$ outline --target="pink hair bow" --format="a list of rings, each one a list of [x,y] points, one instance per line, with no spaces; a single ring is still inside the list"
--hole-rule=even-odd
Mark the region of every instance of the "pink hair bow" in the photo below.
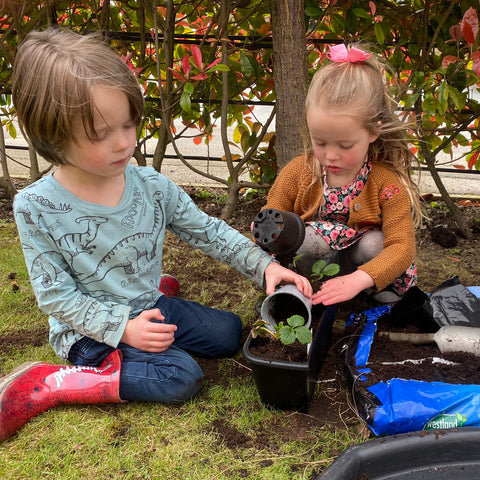
[[[372,55],[354,47],[353,47],[348,50],[344,44],[337,44],[339,45],[329,46],[330,51],[327,53],[327,57],[331,60],[338,63],[348,62],[355,63],[363,61],[369,58]]]

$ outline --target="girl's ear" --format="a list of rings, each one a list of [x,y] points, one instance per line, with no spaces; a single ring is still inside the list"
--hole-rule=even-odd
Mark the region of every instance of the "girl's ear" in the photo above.
[[[381,128],[382,124],[381,121],[378,121],[376,126],[374,128],[370,135],[370,143],[373,143],[379,136],[381,132]]]

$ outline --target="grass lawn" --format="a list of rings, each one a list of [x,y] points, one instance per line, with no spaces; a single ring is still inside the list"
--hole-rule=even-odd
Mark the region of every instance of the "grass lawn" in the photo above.
[[[179,406],[144,403],[60,407],[44,413],[28,422],[16,435],[0,444],[0,476],[1,480],[36,479],[83,480],[124,479],[253,479],[304,479],[313,480],[347,447],[368,440],[373,435],[358,418],[344,378],[341,361],[333,345],[329,362],[325,362],[308,415],[290,411],[275,411],[264,407],[259,398],[248,363],[239,350],[235,358],[216,360],[198,359],[205,375],[205,385],[195,399]],[[44,361],[61,364],[48,343],[48,320],[37,307],[30,285],[14,222],[0,219],[0,377],[26,361]],[[189,247],[171,235],[167,235],[164,252],[164,272],[177,276],[181,285],[180,297],[235,312],[242,318],[245,336],[256,319],[253,307],[262,291],[239,273]],[[474,238],[470,243],[460,237],[456,247],[441,247],[431,240],[432,226],[447,224],[448,216],[444,209],[432,208],[427,227],[417,232],[417,263],[421,288],[429,293],[441,282],[457,274],[464,285],[477,285],[480,273],[478,260],[480,211],[475,204],[466,211],[473,224]],[[338,310],[336,330],[341,333],[343,322],[351,312],[363,312],[362,304],[345,302]],[[261,199],[237,222],[247,227],[262,203]],[[202,209],[216,208],[214,198],[202,194]],[[208,212],[218,216],[218,210]]]
[[[206,375],[205,386],[196,398],[180,406],[145,403],[60,407],[41,414],[26,424],[16,435],[0,444],[0,476],[3,480],[38,479],[84,480],[123,479],[313,479],[344,449],[367,438],[368,434],[360,421],[350,412],[339,411],[337,421],[331,422],[292,412],[272,411],[261,404],[247,363],[239,351],[235,358],[216,361],[209,367],[216,369],[215,381]],[[0,377],[27,360],[60,363],[48,343],[48,318],[39,311],[31,290],[14,222],[0,221]],[[262,291],[236,272],[177,241],[176,237],[168,236],[165,248],[165,271],[178,277],[182,285],[181,296],[217,307],[231,310],[240,315],[245,325],[251,325],[254,319],[254,304]],[[331,386],[319,384],[316,396],[331,395]],[[182,267],[179,258],[188,259],[188,268]]]

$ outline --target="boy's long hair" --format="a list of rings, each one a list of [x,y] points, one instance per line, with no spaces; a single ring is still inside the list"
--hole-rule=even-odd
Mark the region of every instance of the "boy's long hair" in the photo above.
[[[422,211],[418,186],[412,179],[412,165],[419,165],[418,160],[409,147],[406,125],[400,120],[394,110],[395,104],[388,94],[384,79],[385,64],[371,54],[370,58],[357,63],[348,62],[338,63],[332,61],[319,69],[315,74],[310,84],[305,103],[305,110],[315,106],[319,106],[329,112],[356,116],[368,131],[379,136],[370,146],[368,153],[371,163],[382,163],[398,174],[410,194],[415,225],[420,225],[422,218]],[[305,118],[304,120],[304,135],[305,152],[313,171],[312,185],[322,181],[321,165],[315,159]],[[355,45],[365,51],[364,46]]]
[[[96,34],[80,35],[65,29],[53,28],[42,32],[38,31],[29,34],[19,48],[15,59],[12,80],[13,101],[18,117],[20,128],[39,154],[54,165],[62,165],[66,163],[64,153],[67,145],[71,140],[76,141],[78,137],[78,119],[82,121],[86,134],[91,141],[95,138],[94,119],[95,106],[92,99],[93,87],[99,85],[120,90],[127,96],[130,106],[131,117],[137,126],[143,116],[144,99],[139,85],[134,75],[117,54]]]

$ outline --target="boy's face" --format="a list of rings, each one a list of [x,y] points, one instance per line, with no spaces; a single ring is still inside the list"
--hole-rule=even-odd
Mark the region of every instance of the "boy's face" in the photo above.
[[[134,151],[136,143],[136,126],[131,117],[130,105],[126,95],[119,90],[99,85],[93,87],[93,99],[95,106],[94,125],[96,134],[93,141],[89,139],[80,119],[78,120],[77,143],[72,140],[68,143],[65,155],[68,164],[81,170],[83,175],[87,174],[93,177],[112,177],[123,173]]]

